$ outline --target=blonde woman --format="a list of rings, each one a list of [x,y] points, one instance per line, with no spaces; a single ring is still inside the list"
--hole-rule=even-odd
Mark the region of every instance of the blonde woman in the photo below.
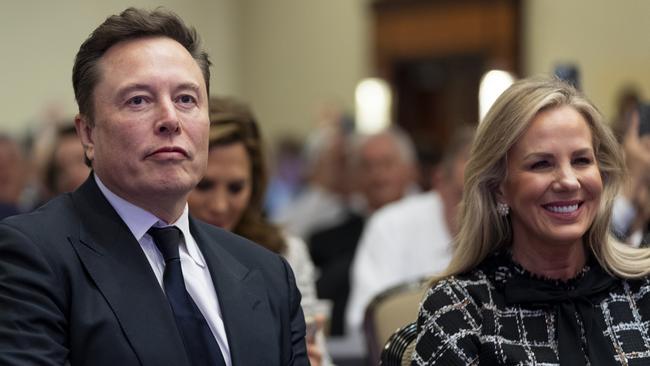
[[[454,257],[444,274],[436,280],[422,303],[418,319],[418,335],[413,365],[470,364],[509,365],[621,365],[650,363],[650,283],[647,278],[650,267],[650,252],[627,247],[615,241],[608,233],[612,204],[624,177],[623,160],[617,142],[595,107],[572,87],[558,80],[540,78],[518,81],[502,94],[478,128],[465,174],[463,198],[460,209],[460,229],[455,241]]]

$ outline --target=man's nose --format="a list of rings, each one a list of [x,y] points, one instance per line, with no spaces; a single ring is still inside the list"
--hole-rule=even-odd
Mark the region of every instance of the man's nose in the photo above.
[[[166,134],[175,134],[180,132],[181,126],[181,122],[175,106],[172,101],[164,101],[159,104],[159,113],[156,124],[155,128],[157,133]]]

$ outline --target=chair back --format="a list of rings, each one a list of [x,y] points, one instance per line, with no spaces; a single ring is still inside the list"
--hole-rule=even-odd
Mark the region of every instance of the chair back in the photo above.
[[[371,365],[378,365],[382,349],[392,334],[409,323],[416,322],[420,303],[428,287],[428,278],[399,285],[386,290],[375,296],[366,309],[364,319],[364,331],[368,352],[368,360]]]
[[[416,322],[412,322],[401,328],[391,335],[388,341],[382,351],[379,365],[384,366],[406,366],[411,365],[411,356],[415,348],[417,335],[417,326]]]

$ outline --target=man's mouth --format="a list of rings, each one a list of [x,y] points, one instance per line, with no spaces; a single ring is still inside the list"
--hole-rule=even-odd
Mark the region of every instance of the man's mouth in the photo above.
[[[171,155],[180,154],[184,156],[185,157],[189,157],[187,151],[179,147],[171,146],[169,147],[164,147],[157,149],[148,155],[148,156],[163,155]]]

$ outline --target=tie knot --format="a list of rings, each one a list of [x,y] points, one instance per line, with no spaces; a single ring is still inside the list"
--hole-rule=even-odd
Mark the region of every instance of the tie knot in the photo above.
[[[179,259],[179,245],[182,237],[182,233],[176,226],[169,226],[161,228],[151,227],[148,232],[154,240],[154,242],[163,256],[165,262],[169,262],[170,260]]]

